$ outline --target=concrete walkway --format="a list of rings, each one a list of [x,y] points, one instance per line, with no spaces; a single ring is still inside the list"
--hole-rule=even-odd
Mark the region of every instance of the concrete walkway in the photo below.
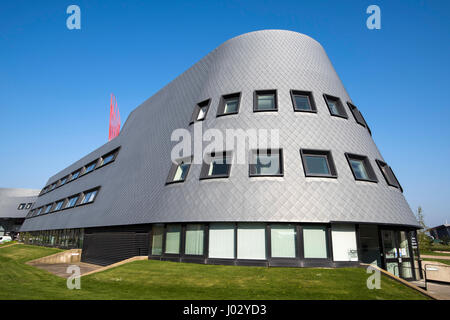
[[[67,278],[73,274],[67,272],[68,267],[76,265],[80,268],[81,275],[94,272],[102,268],[101,266],[80,262],[76,262],[74,263],[58,263],[54,264],[40,263],[29,263],[33,266],[47,271],[55,275],[60,277]]]
[[[440,299],[445,300],[450,300],[450,284],[444,284],[440,283],[428,282],[427,285],[427,292]]]
[[[435,259],[446,260],[450,260],[450,256],[444,256],[428,255],[422,255],[419,257],[424,258]]]

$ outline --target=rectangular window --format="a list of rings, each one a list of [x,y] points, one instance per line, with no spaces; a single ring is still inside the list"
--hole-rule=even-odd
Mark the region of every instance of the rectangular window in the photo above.
[[[99,166],[104,166],[114,161],[115,161],[116,158],[118,153],[119,148],[117,148],[117,149],[107,154],[102,156],[100,162],[101,160],[101,165]]]
[[[266,259],[265,233],[266,229],[264,224],[256,223],[239,223],[237,231],[237,259]]]
[[[392,186],[398,188],[402,191],[403,191],[391,167],[389,166],[384,162],[380,160],[375,160],[386,181],[389,186]]]
[[[208,257],[210,258],[235,259],[235,253],[234,249],[235,243],[235,231],[234,224],[230,223],[211,223],[209,229],[209,250]]]
[[[94,201],[96,196],[98,192],[98,188],[97,190],[93,190],[85,192],[83,198],[83,200],[79,203],[81,204],[85,204],[90,203]]]
[[[328,257],[327,250],[327,238],[326,234],[327,230],[326,227],[312,226],[304,226],[303,229],[304,254],[304,258],[316,258],[325,259]]]
[[[209,104],[210,106],[211,99],[207,99],[209,100],[206,100],[197,104],[194,109],[193,114],[192,113],[190,124],[191,124],[197,121],[203,121],[206,117],[207,113],[209,109]]]
[[[50,186],[49,191],[52,191],[54,188],[55,190],[55,188],[57,184],[57,182],[54,183]]]
[[[166,183],[167,184],[186,181],[185,180],[187,176],[191,165],[192,157],[186,157],[188,158],[180,159],[176,160],[176,163],[172,163],[172,164]]]
[[[21,205],[20,203],[17,209],[19,210],[23,210],[24,209],[26,204],[25,203],[21,203]]]
[[[277,94],[276,90],[264,90],[260,91],[255,91],[254,96],[254,112],[261,111],[277,111],[278,106],[277,105]]]
[[[33,203],[29,203],[25,206],[25,210],[26,208],[27,210],[31,208],[32,204]]]
[[[239,112],[240,98],[240,93],[233,93],[235,94],[231,94],[222,96],[219,105],[218,109],[217,116],[221,116],[233,114],[237,114]]]
[[[39,207],[41,208],[37,209],[36,216],[41,214],[43,210],[43,207]]]
[[[75,206],[79,198],[78,194],[77,196],[71,197],[67,202],[65,206],[65,208],[70,208]]]
[[[355,180],[367,181],[372,182],[376,182],[378,181],[370,163],[367,157],[365,156],[353,154],[345,153],[346,156],[351,169],[354,176]]]
[[[348,116],[343,105],[341,101],[338,97],[336,97],[329,95],[324,94],[324,98],[329,110],[331,115],[344,118],[348,118]]]
[[[168,254],[179,254],[180,252],[181,227],[181,225],[179,224],[170,224],[168,226],[167,224],[166,239],[165,253]]]
[[[359,124],[364,127],[367,127],[365,120],[359,110],[356,106],[349,102],[347,102],[347,104],[354,117],[355,121]]]
[[[341,225],[332,225],[332,235],[333,261],[358,261],[358,256],[357,247],[355,225],[350,225],[343,224]]]
[[[57,211],[61,209],[64,203],[64,200],[61,200],[57,202],[53,210],[53,211]]]
[[[186,224],[185,253],[187,255],[203,255],[204,241],[204,234],[203,225],[199,224]]]
[[[54,204],[48,204],[46,207],[45,211],[44,212],[45,214],[49,213],[53,205]]]
[[[278,225],[271,225],[271,254],[272,258],[296,258],[296,227],[292,225],[286,224],[280,224]]]
[[[324,177],[335,178],[337,177],[337,173],[331,151],[326,150],[322,150],[300,149],[300,155],[301,155],[304,172],[306,177]]]
[[[63,178],[60,180],[60,185],[64,185],[67,181],[68,177],[67,176]]]
[[[283,162],[282,149],[270,149],[268,150],[252,150],[251,155],[249,167],[249,176],[283,176]]]
[[[94,170],[96,166],[97,162],[97,160],[87,165],[85,170],[84,173],[85,174],[86,174]]]
[[[160,255],[162,254],[163,244],[164,226],[162,225],[153,225],[152,228],[152,255]]]
[[[81,170],[78,170],[76,171],[71,174],[71,181],[77,179],[79,177]]]
[[[307,112],[317,112],[317,111],[312,92],[306,91],[291,90],[291,97],[294,110],[294,111]]]
[[[229,177],[230,170],[232,161],[231,152],[220,152],[218,153],[213,153],[205,157],[201,170],[200,179],[217,178],[225,178]]]

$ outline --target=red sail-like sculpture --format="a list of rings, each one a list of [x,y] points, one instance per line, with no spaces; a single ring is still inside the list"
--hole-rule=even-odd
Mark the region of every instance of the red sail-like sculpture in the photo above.
[[[110,111],[109,132],[109,140],[113,139],[119,135],[121,123],[119,110],[117,104],[116,97],[112,94],[111,93]]]

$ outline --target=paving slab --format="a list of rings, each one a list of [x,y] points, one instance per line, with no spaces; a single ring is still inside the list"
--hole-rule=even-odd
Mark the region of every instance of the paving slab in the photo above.
[[[60,277],[67,278],[73,274],[71,273],[67,273],[67,270],[69,266],[71,266],[75,265],[79,267],[81,275],[95,271],[102,268],[101,266],[86,263],[80,262],[75,262],[77,263],[73,263],[67,264],[68,263],[49,264],[35,263],[31,263],[30,265],[47,271]]]

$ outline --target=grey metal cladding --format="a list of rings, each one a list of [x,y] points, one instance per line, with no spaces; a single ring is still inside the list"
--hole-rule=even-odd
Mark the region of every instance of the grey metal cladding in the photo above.
[[[63,186],[38,198],[37,202],[39,206],[99,185],[101,189],[95,202],[88,205],[26,220],[21,231],[164,222],[219,221],[255,221],[322,222],[341,221],[394,224],[419,226],[402,193],[396,188],[388,186],[375,163],[375,159],[383,159],[367,129],[356,123],[353,117],[346,119],[331,116],[322,95],[327,94],[340,98],[348,113],[347,101],[352,102],[321,45],[309,37],[295,32],[278,30],[265,30],[245,34],[225,42],[138,107],[130,114],[119,136],[53,177],[49,182],[62,177],[116,147],[122,146],[115,162]],[[199,180],[201,165],[193,164],[184,183],[165,185],[172,163],[170,157],[171,149],[177,143],[170,141],[172,130],[179,128],[194,129],[189,123],[194,108],[198,103],[211,98],[209,113],[203,122],[203,129],[215,128],[223,131],[228,128],[280,129],[280,146],[283,150],[284,177],[248,177],[248,165],[232,165],[229,179]],[[338,175],[337,179],[305,177],[299,153],[299,149],[331,150]],[[355,181],[344,152],[366,155],[375,169],[379,183]],[[270,90],[277,89],[278,112],[253,112],[253,94],[255,90]],[[293,112],[290,90],[311,91],[316,101],[317,113]],[[239,114],[216,118],[221,95],[241,91]]]
[[[40,190],[28,189],[1,188],[0,189],[0,218],[24,218],[30,210],[26,209],[18,210],[18,206],[22,203],[26,204],[35,202]]]

